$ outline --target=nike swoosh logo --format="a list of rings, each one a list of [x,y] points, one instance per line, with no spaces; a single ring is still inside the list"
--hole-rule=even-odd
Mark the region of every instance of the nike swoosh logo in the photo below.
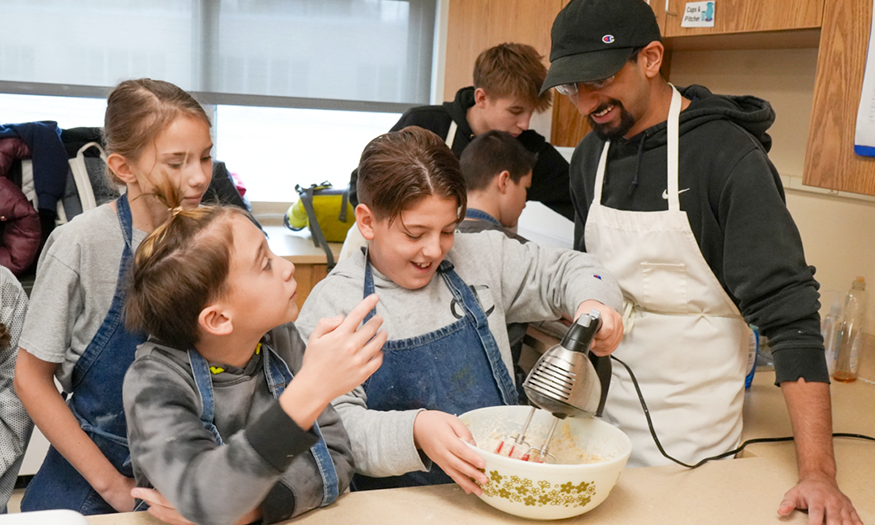
[[[664,200],[668,200],[668,196],[667,189],[663,191],[662,196],[662,197]],[[678,191],[678,194],[685,193],[683,192],[689,191],[690,188],[685,188],[687,189],[682,189]]]

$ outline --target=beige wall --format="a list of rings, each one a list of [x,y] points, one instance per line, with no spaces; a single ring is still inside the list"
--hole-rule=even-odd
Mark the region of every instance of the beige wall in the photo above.
[[[788,206],[801,232],[808,262],[817,267],[817,278],[822,286],[821,291],[834,290],[842,294],[846,292],[855,276],[861,275],[866,278],[869,297],[865,329],[866,333],[875,334],[875,241],[873,230],[875,223],[875,204],[867,202],[848,200],[795,191],[787,191]]]
[[[672,54],[670,80],[678,85],[701,84],[718,93],[741,95],[750,94],[769,100],[776,111],[777,119],[770,131],[773,141],[770,157],[782,174],[801,177],[803,168],[812,104],[817,55],[817,49],[785,49],[779,50],[695,51],[676,51]]]
[[[785,179],[785,186],[798,185],[801,178],[808,134],[816,66],[817,49],[785,49],[780,50],[676,51],[672,54],[671,81],[679,85],[701,84],[718,93],[756,95],[769,100],[776,110],[777,120],[770,132],[774,142],[770,157]],[[787,188],[787,205],[801,232],[808,262],[817,267],[817,277],[823,291],[834,290],[844,293],[856,275],[866,277],[870,295],[875,296],[875,202],[823,195]],[[875,333],[875,297],[870,298],[865,332]]]

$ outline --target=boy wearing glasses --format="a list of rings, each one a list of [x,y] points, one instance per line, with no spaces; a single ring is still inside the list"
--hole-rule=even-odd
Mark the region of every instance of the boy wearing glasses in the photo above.
[[[664,51],[653,10],[642,0],[572,0],[557,16],[552,29],[551,66],[542,90],[554,87],[568,96],[594,128],[575,149],[571,165],[571,187],[575,210],[575,248],[596,255],[620,283],[626,303],[626,336],[614,355],[628,363],[638,379],[661,442],[668,454],[688,464],[734,449],[740,441],[750,323],[757,325],[772,343],[777,379],[788,405],[796,439],[799,484],[787,493],[777,512],[785,516],[796,508],[808,510],[811,523],[860,523],[852,504],[837,486],[832,443],[828,377],[819,320],[818,285],[804,257],[800,235],[786,207],[780,177],[767,155],[772,140],[766,132],[776,117],[769,103],[757,98],[714,95],[703,86],[674,87],[659,75]],[[669,463],[653,442],[629,373],[615,365],[604,417],[624,430],[634,442],[629,467]]]

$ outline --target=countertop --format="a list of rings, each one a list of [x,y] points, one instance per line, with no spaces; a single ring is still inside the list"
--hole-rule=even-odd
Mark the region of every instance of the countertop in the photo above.
[[[275,254],[288,260],[295,264],[327,264],[327,259],[324,250],[314,244],[308,229],[297,231],[292,231],[283,226],[262,226],[268,236],[268,245]],[[335,258],[339,255],[343,243],[329,243]]]
[[[565,522],[595,524],[708,524],[712,525],[765,524],[808,524],[807,515],[798,511],[783,519],[775,513],[784,493],[797,482],[793,443],[751,445],[740,459],[712,462],[694,470],[668,466],[624,470],[607,500],[594,510]],[[533,522],[504,514],[452,485],[346,493],[333,506],[308,513],[287,523],[308,525],[349,524],[475,524],[480,525]],[[835,438],[839,485],[853,501],[864,523],[875,524],[875,442]],[[744,438],[790,436],[790,423],[780,390],[773,385],[775,373],[758,371],[750,391],[746,394]],[[849,384],[833,383],[834,431],[875,435],[875,386],[862,381]],[[145,525],[161,523],[144,513],[88,517],[91,524]]]

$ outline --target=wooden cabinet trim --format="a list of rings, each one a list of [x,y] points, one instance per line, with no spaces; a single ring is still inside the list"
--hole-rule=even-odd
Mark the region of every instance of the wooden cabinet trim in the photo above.
[[[718,34],[814,28],[822,27],[824,0],[715,0],[715,26],[710,28],[694,28],[680,27],[687,0],[669,0],[669,10],[665,15],[664,36],[670,37],[688,35]]]
[[[855,193],[875,195],[875,158],[857,156],[853,150],[857,111],[860,101],[872,13],[872,2],[867,0],[828,1],[825,9],[816,76],[810,130],[806,154],[803,183],[807,185]]]

